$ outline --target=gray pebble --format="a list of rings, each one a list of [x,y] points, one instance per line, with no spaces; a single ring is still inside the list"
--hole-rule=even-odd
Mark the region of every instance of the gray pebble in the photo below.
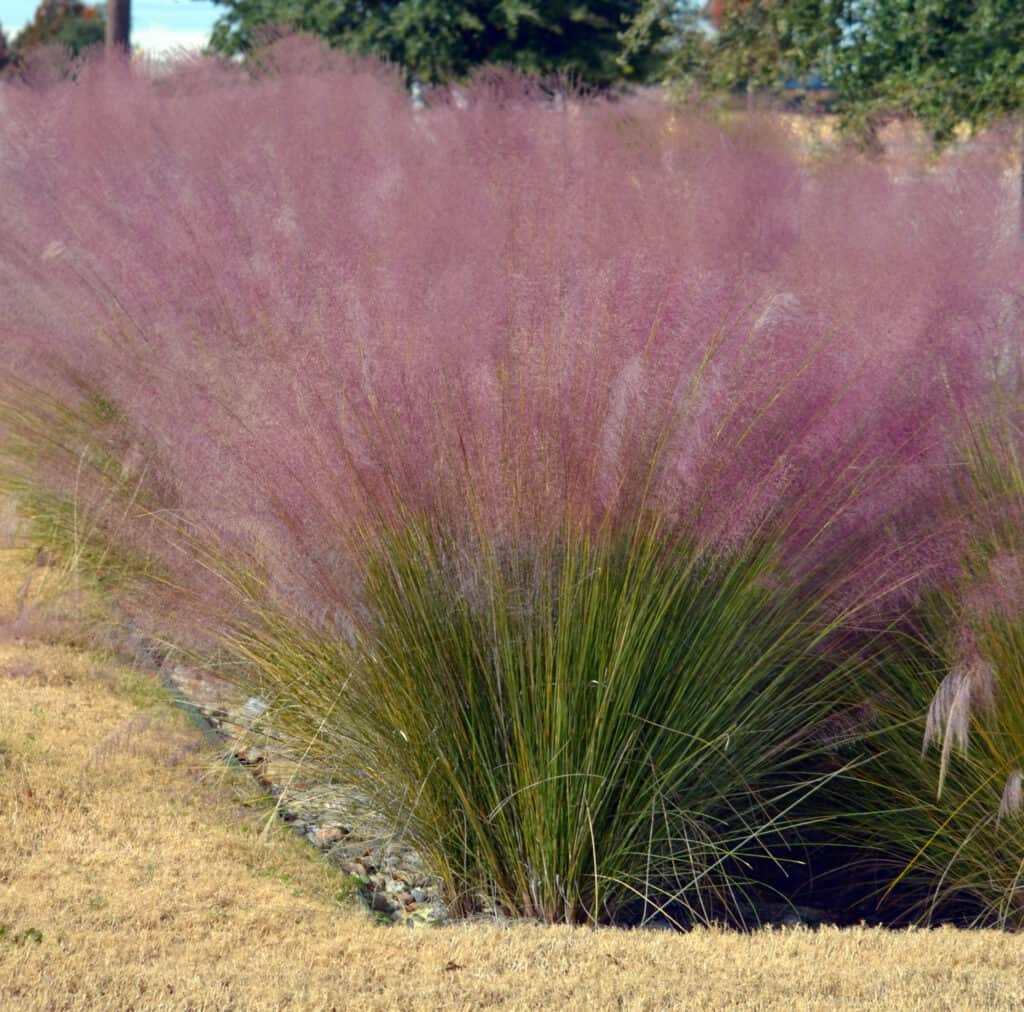
[[[373,896],[371,904],[372,908],[375,912],[390,914],[396,909],[397,905],[386,893],[380,892],[376,892]]]
[[[256,720],[267,710],[267,703],[259,697],[252,697],[247,700],[243,707],[243,712],[246,718],[250,720]]]

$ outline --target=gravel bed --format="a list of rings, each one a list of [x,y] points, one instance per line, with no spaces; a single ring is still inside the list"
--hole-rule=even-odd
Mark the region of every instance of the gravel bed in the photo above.
[[[162,665],[159,658],[147,657],[148,665],[157,668],[178,702],[207,724],[230,760],[243,766],[274,800],[277,817],[357,882],[361,900],[377,922],[416,928],[447,923],[451,918],[440,892],[439,883],[428,875],[418,854],[403,843],[397,826],[374,811],[368,801],[335,784],[320,782],[274,765],[282,757],[270,738],[259,727],[266,707],[258,698],[242,699],[234,687],[211,673],[182,665]]]

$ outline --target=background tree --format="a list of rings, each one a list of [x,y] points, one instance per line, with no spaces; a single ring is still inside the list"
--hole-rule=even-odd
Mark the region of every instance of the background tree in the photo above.
[[[676,83],[719,92],[778,92],[790,80],[816,73],[836,94],[836,106],[846,129],[869,138],[875,125],[888,115],[915,115],[939,144],[948,141],[961,121],[979,129],[998,119],[1018,114],[1024,106],[1024,4],[1019,0],[715,0],[706,7],[682,0],[683,18],[677,0],[649,0],[630,32],[642,42],[645,25],[658,25],[672,40],[665,78]]]
[[[689,0],[649,0],[625,36],[626,60],[635,46],[651,43],[648,32],[661,28],[664,80],[677,88],[708,93],[777,94],[790,82],[816,72],[823,55],[841,43],[844,0],[712,0],[707,5]]]
[[[606,86],[626,76],[644,80],[655,71],[655,48],[665,33],[660,24],[653,26],[648,40],[638,46],[628,67],[620,63],[621,34],[641,10],[642,0],[554,0],[542,3],[507,0],[498,3],[475,0],[214,0],[227,10],[214,27],[211,45],[226,54],[246,53],[254,46],[260,26],[283,25],[325,36],[332,45],[358,52],[375,54],[405,67],[410,77],[430,83],[461,77],[477,65],[500,62],[531,74],[563,73],[591,85]]]
[[[1017,114],[1024,106],[1024,4],[1019,0],[862,0],[845,13],[845,44],[832,47],[824,56],[840,98],[841,110],[850,126],[861,128],[873,118],[895,111],[907,111],[920,120],[940,143],[951,139],[959,122],[978,129],[998,119]]]
[[[105,41],[105,21],[102,9],[98,6],[89,6],[77,0],[42,0],[31,22],[13,40],[13,48],[15,55],[39,46],[57,44],[61,45],[76,55],[87,47]]]

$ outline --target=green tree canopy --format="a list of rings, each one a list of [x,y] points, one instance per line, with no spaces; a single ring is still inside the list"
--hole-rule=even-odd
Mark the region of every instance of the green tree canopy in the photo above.
[[[642,41],[648,25],[660,25],[673,39],[666,72],[669,79],[711,91],[780,91],[786,81],[816,73],[835,92],[838,108],[847,126],[863,130],[885,113],[906,112],[917,116],[940,142],[949,139],[959,121],[979,126],[1024,109],[1024,3],[1020,0],[721,0],[713,5],[718,29],[709,26],[704,7],[693,0],[649,0],[630,35]]]
[[[102,10],[99,6],[89,6],[77,0],[42,0],[31,22],[14,38],[13,47],[16,52],[22,52],[41,45],[58,44],[63,46],[75,55],[88,46],[103,42],[105,38],[105,22]]]
[[[657,27],[651,41],[639,47],[628,70],[618,62],[622,33],[639,11],[643,0],[569,0],[480,2],[476,0],[214,0],[227,9],[214,28],[211,46],[230,55],[252,49],[261,25],[282,25],[325,36],[332,45],[362,53],[373,53],[404,67],[410,77],[432,83],[463,76],[476,66],[487,63],[506,64],[531,74],[568,74],[584,83],[606,86],[628,74],[640,79],[653,73],[655,44],[664,33]]]
[[[1024,4],[1019,0],[865,0],[847,4],[844,44],[823,53],[823,65],[828,67],[847,116],[856,119],[893,109],[906,110],[920,119],[941,142],[950,138],[958,122],[965,121],[977,127],[1024,109]]]

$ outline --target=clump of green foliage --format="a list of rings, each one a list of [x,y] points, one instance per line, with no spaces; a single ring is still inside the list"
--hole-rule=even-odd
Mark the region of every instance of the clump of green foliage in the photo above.
[[[151,560],[134,545],[128,532],[147,509],[144,491],[147,476],[140,457],[125,451],[123,420],[114,404],[98,392],[86,393],[76,408],[36,390],[28,393],[9,377],[0,396],[0,447],[5,465],[0,472],[0,492],[16,504],[28,538],[50,564],[58,566],[65,572],[96,578],[109,587],[155,576]]]
[[[909,885],[919,897],[915,915],[925,923],[951,911],[1002,927],[1024,927],[1024,644],[1024,462],[1019,424],[1009,411],[997,423],[973,425],[965,456],[965,475],[956,509],[970,518],[960,575],[946,586],[929,592],[919,609],[915,629],[895,638],[887,656],[872,673],[878,732],[871,739],[880,757],[860,774],[876,807],[889,810],[882,821],[872,818],[859,828],[870,838],[870,845],[895,872],[886,894]]]
[[[443,880],[455,910],[467,913],[485,900],[511,913],[553,921],[611,922],[628,910],[641,919],[662,912],[680,921],[744,920],[751,859],[781,853],[797,802],[816,787],[805,769],[808,735],[830,712],[847,668],[823,663],[819,648],[830,632],[795,588],[781,587],[772,547],[751,542],[727,557],[640,527],[619,535],[567,531],[555,543],[532,549],[483,536],[470,556],[464,541],[422,523],[380,535],[366,567],[365,616],[345,642],[309,632],[279,612],[265,611],[262,630],[239,634],[236,648],[257,670],[274,719],[308,761],[317,761],[394,817]]]

